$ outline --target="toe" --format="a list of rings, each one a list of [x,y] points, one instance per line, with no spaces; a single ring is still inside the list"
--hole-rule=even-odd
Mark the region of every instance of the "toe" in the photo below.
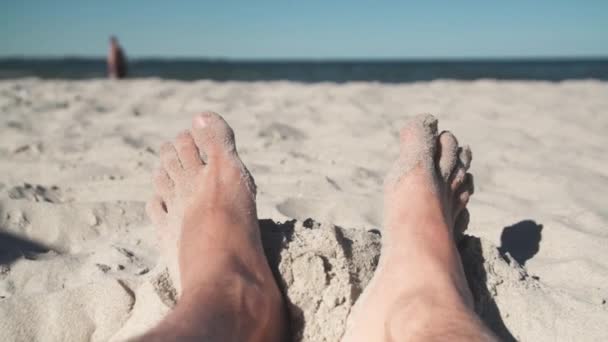
[[[467,173],[465,177],[465,179],[463,183],[463,188],[464,188],[472,195],[474,192],[474,178],[472,174],[471,173]]]
[[[220,115],[212,112],[205,112],[198,115],[193,119],[192,130],[192,134],[195,142],[202,156],[205,163],[212,162],[214,158],[225,156],[228,153],[235,153],[235,147],[234,134],[232,129]]]
[[[173,197],[174,182],[173,182],[167,173],[163,168],[158,168],[154,173],[153,180],[156,191],[161,197],[165,199],[169,199]]]
[[[166,142],[161,146],[160,151],[160,156],[161,164],[164,169],[170,177],[174,180],[178,178],[183,170],[176,150],[173,144]]]
[[[469,201],[471,195],[468,191],[464,191],[459,193],[455,199],[455,212],[454,210],[455,217],[458,217],[465,208]]]
[[[154,224],[158,226],[164,226],[166,222],[166,217],[167,213],[165,205],[161,197],[156,195],[148,201],[146,205],[146,211],[149,217]]]
[[[468,145],[460,148],[459,147],[458,153],[458,157],[463,166],[464,166],[465,170],[468,170],[470,167],[472,159],[472,153],[470,148]]]
[[[462,164],[458,165],[456,169],[453,173],[450,180],[450,188],[453,194],[454,193],[462,186],[462,185],[465,181],[467,173],[466,174],[466,170]]]
[[[448,131],[445,131],[440,134],[438,139],[437,158],[437,164],[441,177],[447,182],[449,178],[453,172],[458,162],[458,141],[452,133]]]
[[[202,166],[202,161],[198,149],[190,132],[188,131],[183,131],[176,137],[174,145],[176,152],[183,169],[188,170],[192,170],[198,167]]]
[[[455,207],[455,216],[458,216],[460,212],[464,209],[468,203],[470,198],[474,192],[473,177],[471,173],[467,173],[463,182],[456,192],[454,193],[455,199],[454,197]]]
[[[469,191],[463,191],[463,192],[459,194],[458,199],[461,210],[465,208],[469,201],[471,194]]]

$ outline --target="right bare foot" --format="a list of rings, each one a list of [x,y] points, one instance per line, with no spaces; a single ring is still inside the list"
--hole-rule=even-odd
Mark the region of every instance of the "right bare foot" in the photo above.
[[[181,133],[173,143],[166,143],[160,148],[161,167],[155,175],[156,196],[148,203],[148,213],[159,229],[164,252],[171,262],[170,270],[181,294],[176,307],[158,326],[145,336],[144,340],[172,340],[185,337],[216,341],[279,341],[285,329],[285,314],[282,297],[266,260],[261,241],[256,210],[254,182],[237,154],[232,130],[220,116],[214,113],[203,113],[194,118],[192,130]]]
[[[460,148],[455,137],[448,131],[437,136],[437,121],[432,115],[421,115],[411,120],[401,131],[401,150],[399,158],[385,181],[385,205],[382,254],[378,267],[372,280],[357,302],[351,314],[345,340],[350,341],[396,341],[416,339],[429,340],[442,336],[441,340],[458,340],[462,335],[452,335],[454,328],[466,334],[472,326],[476,332],[487,333],[472,311],[472,300],[456,245],[454,236],[463,232],[468,222],[468,213],[465,208],[473,189],[472,176],[466,172],[470,164],[471,154],[468,147]],[[478,336],[492,336],[472,334],[465,337],[475,341]],[[455,318],[446,323],[448,331],[441,326],[447,318]]]

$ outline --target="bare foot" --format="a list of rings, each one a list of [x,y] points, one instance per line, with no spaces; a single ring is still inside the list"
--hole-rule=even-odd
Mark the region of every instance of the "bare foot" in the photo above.
[[[465,207],[473,191],[473,178],[466,172],[471,162],[471,153],[468,147],[460,148],[456,139],[450,132],[437,133],[437,121],[432,115],[421,115],[411,120],[401,131],[401,153],[385,182],[385,205],[382,254],[379,265],[372,280],[356,304],[351,314],[345,340],[352,341],[395,341],[415,339],[428,340],[438,337],[456,340],[462,335],[450,335],[455,328],[466,335],[472,327],[474,332],[488,333],[472,312],[472,300],[454,238],[465,229],[468,222],[468,213]],[[475,340],[478,335],[469,334],[464,337]]]
[[[148,204],[147,209],[150,217],[158,227],[164,252],[172,262],[170,269],[173,279],[177,282],[180,295],[177,306],[162,323],[145,337],[152,339],[169,340],[179,337],[204,338],[216,341],[279,341],[283,333],[285,323],[283,301],[264,254],[259,229],[255,201],[255,183],[236,153],[233,131],[221,117],[214,113],[203,113],[194,118],[191,131],[186,131],[178,135],[174,142],[164,144],[160,150],[161,167],[155,174],[154,180],[156,195]]]

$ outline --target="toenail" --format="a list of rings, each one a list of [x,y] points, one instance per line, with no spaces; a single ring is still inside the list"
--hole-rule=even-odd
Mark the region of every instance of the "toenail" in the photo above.
[[[205,113],[203,113],[196,117],[195,122],[199,127],[203,128],[207,126],[207,124],[206,120],[209,116],[209,114]]]
[[[468,202],[470,197],[470,193],[468,192],[462,192],[464,193],[460,194],[459,198],[462,203],[466,203]]]

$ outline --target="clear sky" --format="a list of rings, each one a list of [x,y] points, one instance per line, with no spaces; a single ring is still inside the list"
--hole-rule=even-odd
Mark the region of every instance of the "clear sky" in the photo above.
[[[531,57],[546,56],[569,57],[608,56],[608,0],[544,0],[476,1],[459,0],[381,1],[281,0],[233,1],[229,0],[203,1],[109,0],[105,1],[71,0],[3,0],[0,9],[0,56],[105,56],[108,35],[116,33],[130,57],[216,57],[242,59],[247,58],[402,58]]]

